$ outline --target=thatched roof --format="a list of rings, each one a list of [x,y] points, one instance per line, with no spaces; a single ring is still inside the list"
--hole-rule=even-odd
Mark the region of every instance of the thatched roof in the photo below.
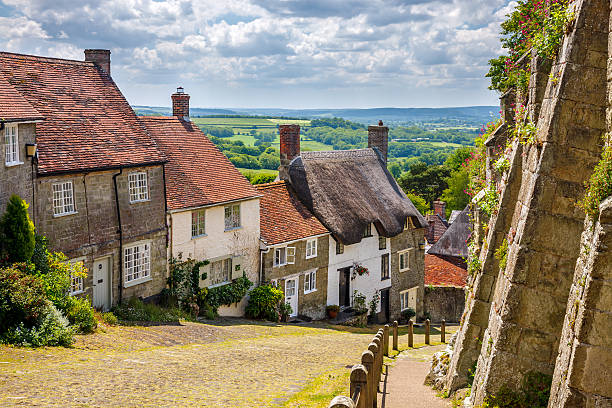
[[[451,225],[435,244],[427,251],[428,254],[444,256],[463,257],[468,257],[468,252],[467,241],[471,232],[471,226],[469,212],[469,207],[467,207],[459,214]]]
[[[403,192],[387,169],[379,152],[375,149],[366,149],[319,152],[303,152],[290,163],[289,175],[292,186],[305,206],[345,245],[354,244],[361,241],[365,227],[370,223],[374,223],[379,234],[388,237],[396,236],[402,232],[407,217],[411,217],[416,228],[423,228],[427,226],[427,222]]]

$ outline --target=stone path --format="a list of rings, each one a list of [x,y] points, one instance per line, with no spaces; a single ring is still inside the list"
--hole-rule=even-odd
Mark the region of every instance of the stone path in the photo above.
[[[424,385],[423,382],[428,372],[430,366],[431,356],[436,352],[444,349],[446,345],[441,345],[405,351],[400,354],[388,368],[389,371],[388,376],[383,376],[383,382],[381,385],[383,393],[379,394],[378,405],[381,408],[445,408],[450,407],[450,403],[442,398],[436,397],[436,392],[429,387]]]

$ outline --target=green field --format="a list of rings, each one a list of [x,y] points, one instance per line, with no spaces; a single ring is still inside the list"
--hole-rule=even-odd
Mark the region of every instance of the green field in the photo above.
[[[278,170],[262,169],[252,169],[238,168],[239,171],[243,174],[247,173],[260,174],[271,174],[278,175]]]

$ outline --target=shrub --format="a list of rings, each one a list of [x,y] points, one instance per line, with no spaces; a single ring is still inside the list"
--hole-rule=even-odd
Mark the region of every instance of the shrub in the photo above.
[[[199,294],[198,303],[201,309],[212,309],[213,313],[216,315],[220,306],[227,306],[241,301],[248,292],[248,291],[253,284],[245,275],[228,284],[211,288],[205,288],[201,289]]]
[[[70,346],[73,341],[73,329],[69,327],[69,322],[56,307],[47,301],[45,309],[38,322],[34,327],[26,327],[22,321],[16,326],[11,328],[0,337],[0,342],[21,346],[41,347],[42,346]]]
[[[85,298],[69,297],[66,306],[66,316],[69,321],[74,327],[77,332],[82,333],[92,333],[97,326],[97,322],[94,316],[94,312],[91,306],[89,299]]]
[[[585,196],[578,204],[592,221],[596,221],[599,216],[599,205],[603,200],[612,195],[612,144],[608,144],[603,150],[601,160],[596,166],[592,175],[586,185],[587,189]]]
[[[353,310],[354,308],[356,314],[362,314],[367,313],[368,309],[366,305],[366,296],[355,290],[353,294]]]
[[[416,316],[416,313],[414,309],[410,308],[407,309],[402,311],[401,314],[402,320],[403,318],[406,322],[407,321]]]
[[[16,264],[11,267],[0,269],[0,335],[9,329],[20,324],[25,328],[29,328],[33,327],[44,313],[47,307],[44,288],[41,281],[36,277],[24,272],[28,268],[23,264]]]
[[[108,325],[113,326],[118,324],[118,320],[116,316],[111,312],[101,313],[101,319],[104,323]]]
[[[281,321],[286,321],[293,311],[293,310],[289,302],[282,302],[279,306],[279,312],[281,316]]]
[[[2,245],[10,263],[30,261],[34,251],[35,244],[34,225],[30,219],[27,210],[29,205],[17,195],[12,195],[7,204],[7,208],[5,213],[0,221],[0,225],[2,232]]]
[[[547,408],[552,380],[552,376],[537,372],[529,372],[524,376],[519,390],[515,391],[504,385],[500,389],[495,395],[491,395],[485,398],[485,407],[506,408]]]
[[[116,306],[112,310],[113,314],[119,319],[125,321],[161,322],[175,322],[184,319],[190,320],[191,318],[190,314],[177,308],[164,308],[150,303],[146,303],[139,299],[134,297],[129,300],[129,301]]]
[[[278,313],[277,308],[284,296],[283,292],[275,287],[270,285],[264,285],[257,287],[250,292],[250,297],[246,309],[246,316],[255,319],[266,319],[274,322],[278,321]]]

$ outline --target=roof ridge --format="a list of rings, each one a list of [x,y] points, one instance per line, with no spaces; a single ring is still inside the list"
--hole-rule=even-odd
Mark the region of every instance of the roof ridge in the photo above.
[[[10,58],[16,58],[20,57],[25,58],[38,60],[42,62],[55,63],[61,63],[69,65],[95,66],[94,62],[88,61],[84,61],[67,59],[63,58],[54,57],[40,56],[28,54],[23,54],[4,51],[0,51],[0,56],[4,56]]]
[[[277,180],[279,181],[275,181],[267,183],[263,183],[254,185],[255,188],[258,189],[270,188],[278,186],[285,185],[287,181],[283,180]]]

